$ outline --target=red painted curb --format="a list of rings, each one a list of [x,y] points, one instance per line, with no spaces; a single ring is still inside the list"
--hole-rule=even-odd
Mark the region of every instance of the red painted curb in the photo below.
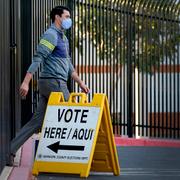
[[[32,180],[31,175],[32,177],[30,169],[27,167],[15,167],[11,173],[9,178],[7,179],[10,180],[31,180],[31,178]]]
[[[30,137],[28,141],[26,141],[26,142],[23,146],[21,160],[20,166],[23,167],[32,167],[33,161],[33,157],[32,159],[33,153],[33,139],[31,138]]]
[[[158,147],[175,147],[180,148],[180,140],[170,140],[154,139],[146,139],[142,138],[142,139],[129,138],[119,137],[115,136],[115,142],[117,146],[146,146],[153,147],[151,146]]]

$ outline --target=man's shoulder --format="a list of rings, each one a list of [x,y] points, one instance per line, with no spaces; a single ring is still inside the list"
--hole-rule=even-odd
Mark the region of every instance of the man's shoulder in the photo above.
[[[57,33],[54,29],[50,27],[50,28],[47,29],[42,36],[41,39],[44,39],[48,41],[54,43],[52,44],[57,44],[57,41],[58,37]]]
[[[44,35],[48,35],[52,36],[57,37],[57,31],[54,29],[50,27],[44,32]]]

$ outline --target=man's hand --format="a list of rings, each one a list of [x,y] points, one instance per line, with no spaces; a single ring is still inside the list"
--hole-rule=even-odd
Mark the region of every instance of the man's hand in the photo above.
[[[24,96],[25,98],[29,90],[29,83],[32,78],[32,74],[31,73],[27,73],[25,77],[23,82],[20,87],[20,92],[19,90],[21,97],[23,97],[24,99]]]
[[[79,77],[76,72],[77,71],[74,71],[71,76],[72,76],[72,77],[79,85],[83,92],[87,94],[87,92],[88,94],[90,90],[89,89]]]
[[[84,83],[81,83],[80,86],[83,92],[87,94],[88,94],[90,90],[89,89]]]
[[[27,93],[28,95],[29,88],[29,84],[28,84],[24,82],[23,82],[20,87],[20,93],[21,97],[26,97]]]

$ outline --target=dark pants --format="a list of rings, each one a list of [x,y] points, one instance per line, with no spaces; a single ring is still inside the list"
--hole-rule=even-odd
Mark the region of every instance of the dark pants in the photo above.
[[[20,130],[17,134],[15,138],[12,140],[11,145],[11,153],[14,154],[15,154],[18,149],[19,149],[21,145],[23,145],[26,140],[39,130],[42,126],[43,121],[49,96],[51,92],[62,92],[66,101],[68,100],[69,96],[69,91],[67,87],[67,83],[64,81],[57,79],[40,79],[38,83],[39,87],[40,97],[38,105],[37,110],[34,114],[30,121],[22,128]]]

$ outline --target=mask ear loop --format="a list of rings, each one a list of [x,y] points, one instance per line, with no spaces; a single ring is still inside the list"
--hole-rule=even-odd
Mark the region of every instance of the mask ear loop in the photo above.
[[[62,23],[62,22],[60,18],[61,18],[60,15],[56,14],[55,16],[57,20],[59,16],[60,26]]]

